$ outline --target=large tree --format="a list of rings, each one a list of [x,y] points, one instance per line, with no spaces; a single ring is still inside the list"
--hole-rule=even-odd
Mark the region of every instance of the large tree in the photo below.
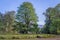
[[[22,27],[24,28],[22,28],[25,33],[28,33],[29,28],[30,30],[31,24],[37,24],[37,16],[35,12],[35,9],[34,9],[32,4],[28,2],[24,2],[23,4],[18,7],[17,15],[16,18],[18,22],[23,23],[23,25],[26,25]],[[21,26],[20,25],[20,27],[21,27]]]
[[[46,24],[45,30],[46,28],[47,33],[51,33],[55,34],[60,33],[59,31],[60,29],[60,4],[57,5],[57,6],[53,8],[49,8],[47,9],[45,14],[46,18],[46,23],[45,26]]]

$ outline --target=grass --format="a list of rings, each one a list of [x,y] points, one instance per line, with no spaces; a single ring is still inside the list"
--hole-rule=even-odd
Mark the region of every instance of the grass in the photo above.
[[[11,35],[7,34],[5,35],[0,35],[0,39],[29,39],[40,38],[50,38],[55,37],[55,35],[49,34],[23,34],[13,35],[9,34]]]

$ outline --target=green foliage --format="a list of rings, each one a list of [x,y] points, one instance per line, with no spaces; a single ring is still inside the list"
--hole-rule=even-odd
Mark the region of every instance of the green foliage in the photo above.
[[[60,10],[59,9],[60,9],[60,4],[58,4],[56,7],[53,8],[49,8],[46,10],[45,16],[46,16],[46,24],[45,25],[46,25],[46,28],[45,29],[48,29],[46,31],[48,31],[47,33],[58,34],[58,31],[60,29]],[[49,30],[49,31],[48,30]]]
[[[12,28],[12,25],[14,25],[14,13],[16,12],[12,11],[9,11],[7,12],[3,15],[4,14],[0,14],[0,30],[2,33],[6,33],[7,31],[10,32],[11,32]]]
[[[4,16],[4,20],[6,29],[7,32],[12,32],[10,31],[14,28],[12,27],[14,24],[14,16],[15,12],[13,11],[8,11],[10,12],[6,12]]]
[[[19,23],[20,24],[19,27],[21,29],[20,31],[24,32],[24,33],[28,33],[29,29],[31,30],[30,28],[32,23],[33,24],[33,23],[36,24],[37,23],[37,17],[35,13],[35,11],[32,4],[28,2],[24,2],[23,4],[18,7],[18,11],[17,11],[16,18]],[[20,23],[22,23],[22,25]],[[21,25],[21,26],[20,25]],[[33,25],[32,25],[33,26]]]
[[[39,31],[38,25],[37,22],[38,21],[37,18],[38,20],[36,13],[35,14],[35,9],[34,9],[32,4],[28,2],[23,2],[23,4],[19,6],[16,14],[15,15],[15,11],[8,11],[4,13],[5,14],[0,13],[0,34],[8,34],[6,33],[11,34],[15,33],[13,34],[17,33],[15,34],[21,33],[25,33],[25,34],[30,32],[31,33],[38,33]],[[3,38],[3,37],[2,36],[2,38]],[[13,36],[13,38],[14,38],[14,37]]]
[[[0,33],[3,33],[4,31],[4,26],[3,22],[4,22],[3,18],[3,14],[1,13],[0,13]]]

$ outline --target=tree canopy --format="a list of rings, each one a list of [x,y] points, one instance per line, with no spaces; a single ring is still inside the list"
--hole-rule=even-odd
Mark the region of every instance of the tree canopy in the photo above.
[[[57,5],[57,6],[53,8],[49,7],[44,14],[45,14],[46,18],[46,23],[45,26],[46,24],[45,30],[46,28],[47,33],[57,34],[60,33],[59,29],[60,31],[60,4]],[[59,32],[58,33],[58,31],[59,31]]]
[[[24,25],[26,26],[22,27],[19,28],[24,29],[22,31],[26,32],[26,33],[30,30],[32,29],[30,29],[32,25],[34,28],[33,24],[37,24],[37,16],[35,12],[35,9],[34,9],[32,4],[28,2],[24,2],[23,4],[18,7],[18,12],[17,10],[16,18],[18,21],[19,22],[23,24]]]

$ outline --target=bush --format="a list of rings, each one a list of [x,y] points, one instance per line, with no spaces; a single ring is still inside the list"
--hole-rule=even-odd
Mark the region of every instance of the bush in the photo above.
[[[41,36],[37,36],[36,38],[43,38]]]
[[[1,36],[0,39],[6,39],[6,38]]]
[[[19,39],[19,37],[14,37],[14,36],[10,39]]]

